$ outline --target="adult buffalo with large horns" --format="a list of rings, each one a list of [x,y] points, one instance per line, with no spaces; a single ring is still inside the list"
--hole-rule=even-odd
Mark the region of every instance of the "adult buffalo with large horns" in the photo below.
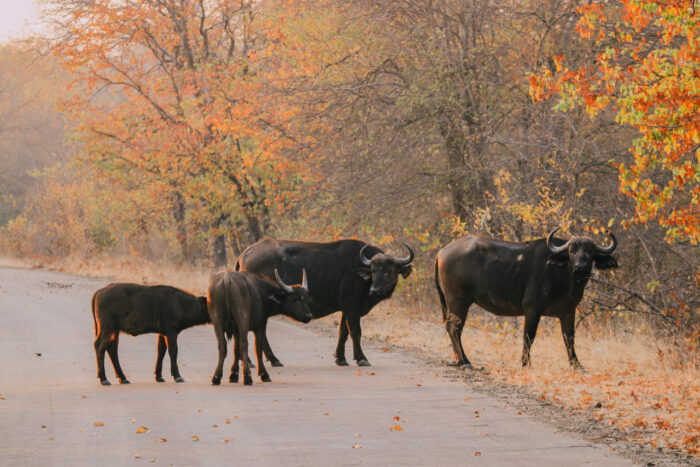
[[[408,244],[404,243],[408,253],[408,257],[398,257],[384,253],[381,249],[358,240],[342,240],[326,243],[316,243],[265,238],[246,249],[237,260],[236,270],[253,272],[269,280],[274,280],[274,269],[278,269],[283,280],[291,280],[300,269],[305,268],[309,279],[309,304],[314,318],[324,317],[337,311],[342,312],[339,328],[339,338],[335,354],[337,366],[348,366],[345,354],[345,344],[349,333],[353,342],[353,356],[359,366],[370,366],[361,348],[361,333],[360,318],[365,315],[378,303],[391,296],[397,284],[399,274],[406,278],[410,274],[415,253]],[[272,351],[269,344],[264,342],[265,355],[274,367],[282,365]]]
[[[462,347],[461,335],[469,307],[474,303],[494,314],[504,316],[524,316],[524,344],[521,363],[525,366],[530,363],[530,348],[534,340],[541,315],[559,318],[562,332],[570,364],[575,368],[582,367],[574,351],[575,309],[581,300],[593,266],[601,270],[615,268],[619,265],[611,254],[618,245],[615,236],[610,232],[611,244],[607,247],[598,246],[589,237],[572,237],[567,240],[555,238],[556,228],[545,238],[523,243],[506,242],[498,239],[470,236],[458,239],[439,251],[435,263],[435,281],[442,307],[447,332],[450,338],[458,365],[472,368]]]

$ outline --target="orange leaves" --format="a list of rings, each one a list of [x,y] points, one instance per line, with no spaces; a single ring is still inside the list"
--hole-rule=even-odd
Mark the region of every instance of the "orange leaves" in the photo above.
[[[147,433],[151,430],[150,429],[144,426],[142,426],[138,428],[136,432],[138,434]]]
[[[640,133],[631,149],[635,162],[630,167],[620,166],[620,192],[634,199],[636,203],[635,221],[644,223],[655,220],[666,229],[667,240],[700,243],[700,196],[686,194],[700,187],[700,180],[695,175],[700,168],[697,148],[700,143],[697,104],[700,93],[695,72],[700,64],[700,41],[696,31],[697,25],[692,11],[673,2],[653,2],[649,0],[624,0],[622,4],[622,22],[608,38],[603,32],[606,21],[605,8],[616,8],[609,5],[590,3],[578,10],[581,16],[576,29],[583,38],[592,37],[597,32],[597,41],[603,50],[597,57],[597,66],[594,70],[582,65],[575,73],[565,71],[561,57],[552,58],[558,74],[554,77],[548,68],[530,78],[530,95],[537,101],[555,92],[560,96],[559,108],[565,110],[579,102],[592,117],[611,103],[616,108],[618,122],[635,127]],[[660,32],[662,44],[649,44],[646,37],[651,26]]]

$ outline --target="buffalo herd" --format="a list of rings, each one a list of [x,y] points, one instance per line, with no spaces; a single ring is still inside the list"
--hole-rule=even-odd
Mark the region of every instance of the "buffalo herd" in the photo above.
[[[176,288],[162,285],[150,286],[126,283],[113,283],[95,292],[92,299],[98,377],[102,385],[110,385],[104,370],[104,352],[109,355],[120,383],[129,384],[118,359],[119,334],[158,333],[158,341],[155,380],[163,383],[162,364],[167,349],[170,359],[172,376],[176,382],[184,382],[177,365],[177,339],[179,332],[189,327],[209,323],[213,325],[218,347],[218,361],[210,383],[220,385],[228,340],[233,339],[233,360],[228,382],[238,382],[239,362],[243,363],[243,384],[252,384],[250,369],[253,365],[248,356],[248,332],[254,333],[258,375],[263,382],[271,381],[262,359],[264,355],[273,367],[283,365],[274,354],[266,334],[267,318],[281,314],[303,323],[341,311],[335,359],[337,366],[348,366],[344,348],[349,335],[352,339],[354,359],[359,367],[371,365],[362,350],[360,320],[378,303],[392,296],[400,276],[407,278],[411,272],[415,253],[407,243],[403,244],[408,252],[406,257],[393,256],[370,244],[352,239],[320,243],[265,238],[248,247],[237,260],[234,271],[223,271],[211,275],[207,297],[197,296]],[[593,268],[604,270],[618,267],[613,252],[617,245],[616,237],[610,233],[611,243],[606,247],[597,245],[588,237],[557,238],[555,228],[546,238],[520,243],[473,235],[460,238],[439,250],[434,264],[435,282],[447,331],[455,356],[455,365],[473,368],[463,349],[461,335],[470,306],[474,304],[494,314],[502,316],[524,316],[522,365],[530,364],[530,351],[541,316],[558,317],[570,365],[577,369],[582,368],[574,349],[575,313]]]

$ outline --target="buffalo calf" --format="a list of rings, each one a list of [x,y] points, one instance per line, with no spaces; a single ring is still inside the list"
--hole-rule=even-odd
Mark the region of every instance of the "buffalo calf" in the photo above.
[[[251,330],[255,336],[255,348],[258,365],[258,374],[263,382],[269,382],[270,378],[264,366],[262,353],[263,345],[266,340],[266,327],[268,318],[278,314],[284,314],[296,320],[306,323],[310,321],[312,317],[308,304],[308,289],[305,269],[303,272],[302,284],[298,286],[288,286],[280,278],[275,269],[276,284],[267,281],[254,274],[245,272],[218,272],[211,277],[208,293],[208,309],[218,343],[219,356],[217,365],[211,381],[215,385],[220,384],[227,350],[226,338],[234,338],[234,360],[229,377],[229,382],[237,382],[239,375],[239,359],[243,361],[244,384],[248,385],[252,384],[248,354],[248,334]]]
[[[597,245],[588,237],[572,237],[567,240],[554,238],[556,228],[546,238],[523,243],[517,243],[476,236],[469,236],[458,239],[439,251],[435,263],[435,281],[442,307],[447,332],[451,340],[457,364],[472,367],[462,347],[461,335],[469,307],[474,303],[494,314],[504,316],[524,316],[524,343],[522,357],[523,367],[530,363],[530,348],[534,340],[541,316],[559,317],[562,332],[570,364],[575,368],[581,367],[574,349],[574,331],[575,309],[581,300],[593,266],[602,270],[617,267],[617,262],[611,255],[617,244],[615,237],[611,234],[612,244],[605,248]]]
[[[109,355],[121,385],[129,383],[121,368],[118,358],[118,346],[120,331],[134,336],[147,333],[158,333],[158,346],[155,373],[155,380],[162,383],[162,363],[167,348],[171,363],[171,373],[176,382],[185,382],[179,372],[177,364],[177,336],[183,330],[192,326],[209,323],[210,319],[207,309],[206,297],[198,297],[173,287],[160,285],[152,286],[124,283],[113,283],[95,292],[92,298],[92,310],[96,337],[94,344],[97,359],[98,377],[102,385],[111,385],[105,376],[104,359],[105,350]]]

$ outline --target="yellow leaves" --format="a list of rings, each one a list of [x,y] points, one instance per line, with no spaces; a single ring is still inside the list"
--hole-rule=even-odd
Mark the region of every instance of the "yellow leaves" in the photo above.
[[[150,429],[144,426],[140,426],[137,430],[136,433],[138,434],[147,433],[151,430]]]

